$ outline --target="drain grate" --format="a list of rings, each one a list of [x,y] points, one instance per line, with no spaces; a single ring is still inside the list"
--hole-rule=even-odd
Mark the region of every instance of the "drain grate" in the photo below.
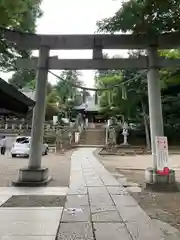
[[[2,205],[0,206],[1,208],[4,207],[64,207],[64,205],[66,201],[66,196],[62,196],[46,195],[15,195],[17,196],[13,196],[9,199]]]

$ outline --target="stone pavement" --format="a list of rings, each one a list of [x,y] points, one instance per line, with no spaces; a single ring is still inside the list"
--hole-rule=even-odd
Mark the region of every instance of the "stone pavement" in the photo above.
[[[130,194],[128,192],[100,163],[93,154],[94,149],[86,148],[82,148],[73,153],[71,161],[71,173],[70,186],[65,207],[63,211],[57,238],[59,240],[105,240],[113,239],[114,240],[158,240],[166,239],[176,240],[173,237],[167,238],[159,228],[140,207]]]
[[[24,208],[20,207],[18,208],[4,207],[0,207],[0,240],[55,240],[57,232],[59,225],[60,217],[63,211],[63,207],[30,207]],[[0,206],[13,196],[20,195],[28,195],[45,196],[49,195],[53,196],[53,195],[57,196],[58,195],[62,196],[67,194],[68,188],[66,187],[43,187],[35,188],[13,187],[0,187]]]
[[[10,208],[0,207],[0,239],[5,240],[95,240],[107,240],[111,239],[116,240],[171,240],[179,240],[171,236],[167,238],[160,229],[139,206],[129,193],[100,163],[93,154],[94,148],[83,148],[73,152],[71,160],[71,168],[70,185],[69,189],[65,188],[53,188],[49,187],[39,188],[20,188],[14,187],[0,188],[0,202],[2,204],[13,195],[67,195],[67,200],[64,207],[17,208]]]

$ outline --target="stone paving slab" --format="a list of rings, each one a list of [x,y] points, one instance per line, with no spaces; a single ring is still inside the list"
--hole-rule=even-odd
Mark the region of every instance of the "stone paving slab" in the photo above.
[[[91,186],[95,187],[99,187],[104,185],[103,184],[102,182],[90,181],[92,182],[87,182],[87,187],[91,187]]]
[[[3,239],[1,240],[53,240],[56,238],[53,236],[3,236]]]
[[[101,186],[103,187],[88,187],[88,191],[89,195],[94,195],[107,194],[108,196],[108,192],[105,186]]]
[[[90,214],[92,214],[92,222],[113,222],[111,223],[116,222],[122,222],[122,220],[120,216],[116,210],[114,211],[98,211]]]
[[[89,206],[83,206],[85,207],[73,208],[66,208],[63,210],[63,214],[62,217],[61,222],[86,222],[90,221],[90,210]]]
[[[120,183],[114,179],[114,180],[110,178],[103,178],[102,176],[102,180],[105,186],[120,186]]]
[[[124,222],[139,222],[140,225],[143,222],[148,222],[150,220],[149,216],[145,213],[139,205],[129,206],[120,205],[116,205],[116,207]]]
[[[53,239],[53,236],[55,240],[55,238],[59,224],[62,212],[62,208],[27,208],[4,208],[0,209],[0,239],[8,239],[8,235],[10,240],[11,239],[15,239],[12,237],[16,236],[17,237],[21,236],[42,237],[38,239],[43,239],[43,236],[49,236],[49,239]],[[48,240],[48,238],[46,238],[43,240]],[[39,238],[34,238],[37,239]]]
[[[101,195],[102,196],[99,196],[95,198],[96,197],[90,198],[89,202],[90,200],[90,205],[93,206],[98,206],[96,207],[101,206],[113,206],[114,204],[112,200],[110,199],[112,198],[107,198],[106,200],[105,196]]]
[[[130,222],[126,223],[127,228],[131,235],[133,240],[165,240],[165,237],[162,231],[155,226],[151,220],[147,221],[149,222],[144,222],[140,224],[139,223],[136,219],[136,222]],[[175,240],[172,238],[171,238],[171,239]]]
[[[128,195],[112,195],[112,198],[116,206],[135,206],[139,205],[137,203],[132,196]]]
[[[124,224],[125,223],[95,223],[94,225],[94,229],[96,240],[111,240],[109,239],[118,240],[122,239],[125,240],[131,240],[131,238]]]
[[[76,187],[78,188],[74,187],[73,188],[69,188],[68,193],[70,195],[87,195],[87,188],[85,187]]]
[[[61,223],[59,231],[57,236],[57,240],[94,240],[92,228],[92,224],[90,223],[84,223],[77,222],[73,223]]]
[[[11,195],[9,196],[16,195],[60,195],[62,196],[67,194],[68,190],[68,188],[66,187],[30,187],[0,187],[0,196],[5,195]]]
[[[50,221],[50,219],[54,221],[59,221],[60,218],[62,213],[63,208],[62,207],[56,208],[58,207],[42,208],[34,207],[36,208],[0,208],[0,225],[2,222],[11,221],[17,221],[15,220],[22,221],[38,221],[44,219],[42,220],[46,222]]]
[[[105,205],[107,206],[90,206],[91,210],[92,215],[93,214],[99,212],[115,211],[117,210],[115,206],[109,206]]]
[[[14,236],[39,236],[54,236],[56,235],[59,224],[59,222],[51,221],[47,222],[43,222],[43,220],[36,222],[38,221],[32,221],[34,222],[28,221],[18,221],[16,218],[16,221],[12,222],[10,221],[1,223],[0,228],[0,239],[3,239],[4,236],[9,236],[7,235]]]

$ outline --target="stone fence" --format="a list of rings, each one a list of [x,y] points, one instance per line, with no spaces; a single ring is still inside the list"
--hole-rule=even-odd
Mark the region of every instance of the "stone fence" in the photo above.
[[[19,123],[1,123],[0,121],[0,130],[31,130],[31,124]],[[51,130],[55,129],[55,125],[54,127],[53,124],[44,124],[44,129],[46,130],[53,129]]]

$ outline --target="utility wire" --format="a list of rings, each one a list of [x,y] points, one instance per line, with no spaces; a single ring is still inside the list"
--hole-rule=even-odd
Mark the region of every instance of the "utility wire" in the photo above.
[[[74,83],[68,83],[72,86],[80,89],[89,91],[93,91],[97,92],[110,90],[112,89],[120,86],[131,82],[138,79],[138,78],[144,74],[141,74],[143,73],[139,74],[132,78],[124,82],[121,82],[117,84],[104,88],[92,88],[84,87]],[[52,72],[52,71],[49,70],[48,72],[57,78],[63,81],[64,82],[66,82],[66,80]]]

